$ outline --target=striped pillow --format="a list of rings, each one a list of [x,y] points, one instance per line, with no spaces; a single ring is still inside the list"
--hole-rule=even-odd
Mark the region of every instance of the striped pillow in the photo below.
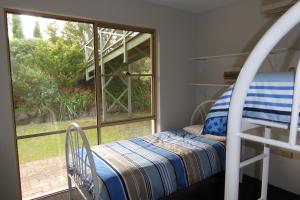
[[[289,124],[292,107],[294,84],[294,72],[282,72],[280,73],[262,74],[258,74],[250,85],[246,99],[243,114],[243,118],[257,119],[263,121],[269,121],[277,123]],[[220,136],[226,136],[227,132],[227,122],[230,100],[234,85],[231,85],[219,99],[218,99],[209,112],[206,118],[204,126],[203,134],[210,134]]]

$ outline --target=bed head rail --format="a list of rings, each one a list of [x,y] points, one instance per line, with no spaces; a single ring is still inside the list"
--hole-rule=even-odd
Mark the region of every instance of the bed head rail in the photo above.
[[[300,2],[298,2],[279,19],[265,34],[258,43],[246,61],[239,75],[233,91],[229,110],[227,139],[226,162],[225,200],[237,200],[238,198],[239,183],[238,179],[239,165],[240,160],[241,136],[240,138],[242,113],[248,89],[250,84],[263,62],[271,51],[280,40],[292,29],[300,22]],[[289,143],[286,143],[291,149],[295,147],[296,132],[297,128],[291,132]],[[294,99],[300,95],[297,92],[294,96],[293,109],[298,107],[297,111],[299,111],[299,101]],[[298,88],[298,92],[300,82],[295,79],[295,89]],[[299,77],[299,67],[298,65],[296,79]],[[297,125],[296,118],[293,118],[292,123]],[[299,114],[293,111],[292,117]]]
[[[83,130],[76,123],[72,123],[68,128],[66,134],[66,163],[69,186],[69,193],[72,188],[72,181],[74,182],[75,186],[84,199],[90,199],[88,194],[91,193],[92,199],[99,199],[99,184],[96,172],[95,164],[90,146],[86,136]]]
[[[191,115],[190,125],[194,125],[199,124],[199,123],[204,124],[206,116],[209,111],[209,110],[216,101],[217,100],[208,100],[201,102],[195,109],[193,112],[192,117]]]

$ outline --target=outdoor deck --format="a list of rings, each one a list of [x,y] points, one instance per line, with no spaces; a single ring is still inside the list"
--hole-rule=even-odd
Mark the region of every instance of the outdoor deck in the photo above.
[[[22,195],[24,200],[42,196],[58,191],[65,189],[67,189],[67,178],[65,164],[65,156],[60,156],[62,157],[57,157],[44,160],[29,162],[24,164],[20,164],[20,174],[22,182],[21,184],[22,188]]]

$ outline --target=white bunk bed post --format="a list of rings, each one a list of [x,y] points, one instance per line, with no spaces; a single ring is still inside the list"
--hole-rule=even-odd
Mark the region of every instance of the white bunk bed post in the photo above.
[[[259,68],[265,59],[278,42],[293,28],[300,22],[300,2],[298,2],[279,19],[263,37],[256,46],[250,55],[241,71],[236,83],[232,96],[229,109],[227,141],[225,186],[225,200],[238,200],[239,184],[240,155],[241,145],[241,138],[250,139],[251,137],[253,141],[258,141],[262,143],[268,143],[276,146],[287,147],[290,149],[299,150],[295,145],[282,145],[284,144],[273,140],[265,138],[258,139],[254,136],[250,137],[246,137],[241,131],[242,115],[243,109],[249,86]],[[243,166],[246,162],[253,163],[252,161],[258,160],[265,157],[264,154],[243,162]],[[296,82],[296,84],[300,84],[300,82]]]
[[[242,140],[241,143],[241,158],[239,159],[244,160],[245,158],[245,154],[246,150],[245,145],[245,140]],[[243,167],[240,167],[239,179],[239,183],[242,183],[243,182],[243,178],[244,172]]]

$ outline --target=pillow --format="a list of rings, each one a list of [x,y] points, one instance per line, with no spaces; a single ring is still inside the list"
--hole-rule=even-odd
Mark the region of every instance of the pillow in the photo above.
[[[205,119],[205,124],[203,129],[204,135],[208,134],[212,135],[221,136],[225,137],[227,134],[227,123],[228,117],[226,116],[216,116],[211,118],[207,117],[206,121]]]
[[[204,126],[200,124],[198,125],[194,125],[188,126],[183,128],[183,130],[193,135],[201,135],[202,133],[203,127]]]

